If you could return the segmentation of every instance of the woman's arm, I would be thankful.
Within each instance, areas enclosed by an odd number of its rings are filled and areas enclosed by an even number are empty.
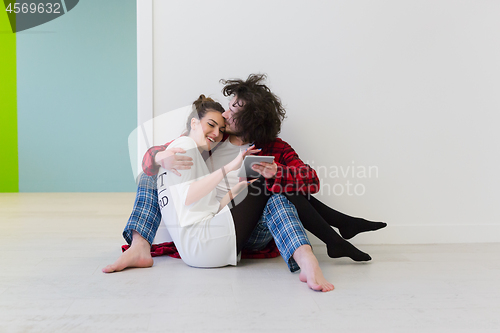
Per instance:
[[[190,205],[195,202],[212,192],[219,183],[222,180],[227,169],[227,165],[210,174],[190,184],[185,201],[185,205]]]
[[[259,179],[254,179],[250,181],[242,181],[237,184],[232,188],[228,192],[221,200],[220,202],[219,211],[223,208],[233,199],[253,182],[258,180]]]
[[[186,196],[185,205],[190,205],[195,202],[207,195],[216,188],[216,187],[224,177],[227,172],[233,171],[239,169],[242,163],[245,156],[256,153],[260,151],[260,149],[254,149],[253,150],[254,146],[250,146],[246,151],[242,152],[232,161],[220,169],[215,171],[209,175],[190,184],[187,195]]]

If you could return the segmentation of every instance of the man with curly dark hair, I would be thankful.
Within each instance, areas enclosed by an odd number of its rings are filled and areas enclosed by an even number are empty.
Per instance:
[[[228,132],[246,142],[254,142],[260,144],[266,144],[274,141],[277,137],[281,129],[281,124],[287,114],[282,105],[280,100],[263,82],[266,78],[266,74],[252,74],[244,81],[240,79],[224,80],[220,81],[225,85],[222,91],[225,97],[233,96],[228,112],[225,114],[226,124],[231,130]],[[233,112],[237,108],[245,111],[243,112]]]

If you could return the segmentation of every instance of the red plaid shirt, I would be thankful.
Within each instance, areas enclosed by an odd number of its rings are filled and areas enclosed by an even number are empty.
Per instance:
[[[286,193],[296,192],[304,194],[313,194],[318,192],[320,185],[318,177],[314,169],[300,159],[298,155],[290,145],[278,137],[275,141],[267,144],[256,144],[256,148],[263,148],[257,155],[261,155],[274,156],[278,169],[274,178],[266,180],[268,190],[274,193],[288,192]],[[150,176],[157,175],[160,166],[155,165],[155,157],[157,153],[165,150],[171,142],[164,145],[151,147],[144,156],[142,165],[145,173]],[[227,139],[226,135],[223,140]]]

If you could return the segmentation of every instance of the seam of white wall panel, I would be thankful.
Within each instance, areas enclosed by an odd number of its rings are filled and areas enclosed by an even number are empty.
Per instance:
[[[137,0],[137,81],[138,105],[137,120],[138,124],[137,139],[138,145],[137,164],[139,172],[142,168],[142,157],[143,151],[140,142],[144,142],[149,147],[152,143],[152,135],[148,141],[147,137],[147,133],[153,133],[153,125],[151,120],[153,119],[153,82],[154,78],[153,67],[153,0]]]

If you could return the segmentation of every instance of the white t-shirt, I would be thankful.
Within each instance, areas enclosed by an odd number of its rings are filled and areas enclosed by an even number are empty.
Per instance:
[[[186,155],[193,159],[193,167],[189,170],[180,170],[180,177],[161,168],[158,175],[158,196],[161,212],[167,228],[184,262],[190,266],[201,267],[218,267],[228,265],[236,265],[237,261],[235,229],[231,213],[226,205],[218,214],[220,204],[216,197],[216,190],[212,191],[204,197],[188,206],[184,205],[190,184],[211,173],[201,155],[194,140],[189,137],[185,136],[177,139],[170,144],[167,150],[177,147],[181,147],[186,151]]]
[[[246,144],[241,146],[233,145],[228,138],[226,141],[219,143],[219,146],[215,150],[211,157],[206,160],[206,164],[210,173],[221,168],[233,160],[240,152],[249,148],[252,144]],[[220,182],[216,188],[217,193],[216,197],[219,201],[225,196],[229,189],[235,186],[239,182],[239,178],[237,176],[239,170],[227,172],[227,183],[225,178]]]

